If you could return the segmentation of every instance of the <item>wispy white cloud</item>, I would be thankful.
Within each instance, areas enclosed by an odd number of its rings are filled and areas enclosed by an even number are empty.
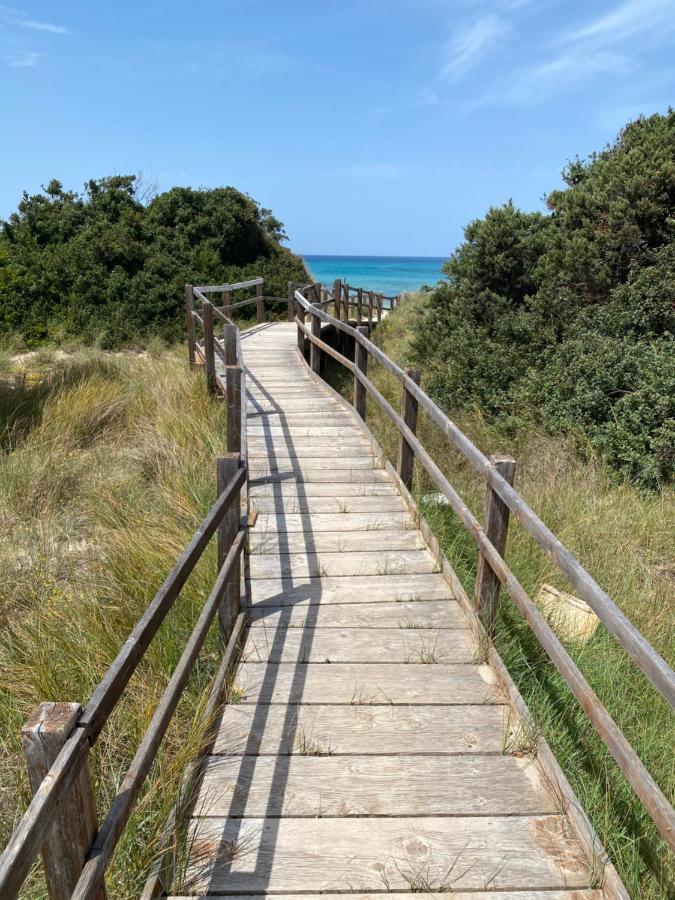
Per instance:
[[[0,4],[0,60],[12,68],[31,68],[37,65],[43,54],[34,50],[28,45],[26,32],[40,32],[51,35],[67,35],[71,33],[64,26],[31,18],[22,10]]]
[[[50,23],[32,20],[15,19],[12,24],[23,28],[55,34],[65,35],[69,34],[68,29],[63,26],[57,25]]]
[[[12,68],[30,68],[36,66],[40,57],[39,53],[32,51],[16,51],[6,54],[5,58],[8,66]]]
[[[650,32],[661,39],[675,27],[675,6],[671,0],[627,0],[611,11],[580,27],[571,29],[563,38],[569,42],[591,41],[600,41],[604,44],[621,42],[632,39],[640,33]]]
[[[459,29],[446,49],[445,60],[438,75],[440,80],[456,81],[476,65],[511,31],[511,26],[505,20],[494,14],[488,14],[479,18],[471,24],[463,26]]]

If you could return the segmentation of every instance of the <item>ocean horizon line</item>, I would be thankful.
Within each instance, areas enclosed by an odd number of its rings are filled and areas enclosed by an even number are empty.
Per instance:
[[[351,254],[343,253],[304,253],[300,251],[292,251],[303,258],[320,258],[343,259],[374,259],[419,260],[444,260],[449,257],[446,255],[406,255],[384,254],[359,254],[355,253]]]

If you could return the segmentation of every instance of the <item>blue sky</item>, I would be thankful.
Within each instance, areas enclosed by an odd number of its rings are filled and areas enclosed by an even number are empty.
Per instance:
[[[163,189],[176,184],[207,187],[230,184],[251,194],[285,222],[293,249],[307,253],[448,255],[461,238],[463,224],[509,198],[526,209],[540,208],[542,195],[560,183],[559,171],[568,159],[603,148],[626,120],[665,109],[675,98],[675,0],[334,0],[229,0],[78,2],[22,2],[16,6],[0,5],[0,113],[4,126],[1,146],[0,217],[10,214],[24,189],[33,192],[53,177],[78,190],[87,178],[137,171]]]

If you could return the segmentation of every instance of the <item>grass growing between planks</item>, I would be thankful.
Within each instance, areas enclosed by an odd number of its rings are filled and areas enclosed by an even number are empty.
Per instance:
[[[67,360],[48,360],[46,380],[16,388],[0,383],[0,654],[0,846],[4,846],[29,799],[19,731],[36,705],[43,700],[77,701],[84,704],[215,499],[215,456],[225,448],[225,407],[207,396],[203,379],[188,372],[183,351],[169,350],[144,357],[111,357],[95,351],[79,351]],[[92,754],[99,822],[109,806],[212,585],[216,570],[213,541],[139,666]],[[161,827],[176,796],[179,774],[202,740],[196,723],[201,694],[219,662],[215,635],[210,635],[107,876],[109,897],[138,897],[149,865],[162,847]],[[27,898],[46,896],[38,865],[23,890]]]
[[[518,461],[515,487],[669,663],[675,661],[673,523],[673,490],[650,495],[610,479],[597,460],[577,454],[578,442],[551,437],[525,421],[508,431],[500,430],[472,411],[449,411],[454,420],[484,453],[511,453]],[[531,710],[538,727],[551,746],[632,896],[643,900],[665,900],[675,894],[675,869],[672,857],[586,717],[509,598],[503,591],[495,643]],[[565,643],[569,652],[671,802],[675,794],[675,776],[672,751],[675,739],[672,714],[665,703],[601,625],[587,644]],[[468,593],[472,597],[477,563],[476,545],[450,508],[434,499],[437,489],[416,464],[413,493]],[[485,485],[420,409],[417,436],[481,522]],[[512,517],[506,560],[531,597],[543,583],[574,591]],[[402,365],[409,364],[409,340],[416,326],[418,302],[405,303],[375,330],[375,340],[390,357]],[[367,421],[391,462],[396,460],[398,433],[383,412],[368,398]],[[400,383],[370,357],[368,375],[397,411],[400,406]],[[328,364],[330,382],[351,400],[352,380],[337,363]]]

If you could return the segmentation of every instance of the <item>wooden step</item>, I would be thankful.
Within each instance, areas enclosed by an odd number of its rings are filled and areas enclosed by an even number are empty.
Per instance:
[[[250,562],[250,579],[325,577],[323,576],[358,576],[362,575],[375,576],[393,574],[413,576],[432,573],[437,569],[437,563],[428,551],[419,549],[405,550],[371,550],[361,551],[345,549],[341,552],[306,552],[282,554],[273,554],[269,553],[252,556]]]
[[[328,753],[330,747],[317,748],[310,737],[299,736],[310,755],[297,754],[280,758],[241,756],[213,756],[208,759],[195,810],[198,815],[242,817],[285,817],[300,818],[370,816],[473,816],[544,815],[556,812],[554,799],[537,784],[536,762],[500,755],[440,756],[320,756],[317,752]]]
[[[335,756],[361,754],[381,755],[391,753],[394,748],[397,754],[413,754],[452,755],[478,752],[502,754],[508,740],[502,735],[508,726],[504,707],[480,705],[439,708],[425,705],[391,706],[303,705],[288,709],[280,705],[269,705],[259,712],[251,705],[239,704],[226,707],[219,725],[213,753],[225,755],[241,754],[270,756],[327,752]]]
[[[389,663],[447,665],[471,663],[477,651],[468,630],[440,629],[433,630],[358,628],[291,628],[281,625],[276,628],[267,626],[251,629],[246,641],[242,661],[256,663],[270,661],[317,665],[339,663]]]
[[[382,530],[390,530],[396,528],[409,529],[414,526],[412,516],[406,512],[390,512],[383,513],[327,513],[289,514],[259,513],[252,534],[270,534],[274,532],[290,533],[301,532],[308,536],[317,535],[322,532],[334,532],[337,526],[342,534],[354,531],[364,533]],[[312,485],[318,487],[324,487],[324,485]]]
[[[391,482],[307,482],[285,481],[269,482],[262,481],[250,485],[250,496],[255,497],[271,497],[277,499],[285,498],[289,500],[316,497],[332,497],[341,498],[386,496],[400,499],[400,495]],[[340,506],[335,504],[334,508],[339,511]]]
[[[249,532],[249,547],[251,554],[251,572],[260,572],[258,555],[263,554],[285,569],[300,572],[294,563],[311,562],[312,570],[319,571],[323,569],[331,574],[339,574],[330,570],[336,566],[333,557],[354,554],[379,554],[383,552],[410,551],[419,551],[431,558],[418,531],[414,529],[376,530],[362,532],[326,531],[315,534],[311,532],[263,532],[256,520],[256,528]]]
[[[503,701],[493,683],[493,676],[488,666],[471,664],[452,665],[337,663],[329,665],[307,665],[299,667],[296,663],[256,663],[250,662],[240,667],[236,680],[242,703],[321,704],[343,704],[359,706],[407,704],[454,705],[491,703],[501,705]]]
[[[603,890],[590,889],[557,890],[489,891],[451,892],[452,900],[607,900]],[[301,900],[382,900],[382,893],[363,893],[344,896],[350,892],[313,894],[304,892]],[[396,900],[419,900],[419,892],[416,885],[416,893],[396,892]],[[274,894],[274,900],[299,900],[298,894]],[[269,900],[270,895],[250,894],[237,900]],[[196,895],[171,895],[167,900],[196,900]],[[223,900],[226,895],[220,894],[209,894],[210,900]],[[431,894],[434,900],[441,900],[448,892]]]
[[[425,630],[442,627],[453,628],[468,628],[467,619],[456,600],[424,600],[408,602],[391,602],[369,603],[358,600],[353,603],[323,605],[302,603],[292,606],[254,606],[249,613],[251,628],[261,627],[262,621],[273,627],[281,622],[289,627],[301,627],[305,625],[324,628],[339,627],[384,628],[416,630]]]
[[[568,835],[569,828],[564,816],[528,816],[405,818],[378,819],[376,828],[372,819],[226,819],[215,817],[196,818],[187,842],[198,849],[202,858],[190,864],[186,878],[188,890],[237,895],[256,893],[344,891],[348,892],[435,891],[502,889],[568,889],[589,886],[590,874],[576,844]]]
[[[391,511],[402,512],[406,509],[400,496],[388,494],[356,494],[348,497],[342,489],[339,496],[301,496],[301,492],[297,491],[295,496],[284,494],[280,496],[257,494],[251,497],[251,507],[262,513],[292,514],[315,513],[329,513],[342,514],[363,512],[380,513]],[[260,483],[268,486],[272,483],[268,480]]]
[[[441,600],[451,597],[449,586],[441,574],[418,575],[414,577],[393,575],[309,578],[297,582],[291,579],[254,579],[250,586],[252,603],[279,605],[293,604],[305,600],[324,603],[374,602],[383,601],[390,602],[424,600]]]

